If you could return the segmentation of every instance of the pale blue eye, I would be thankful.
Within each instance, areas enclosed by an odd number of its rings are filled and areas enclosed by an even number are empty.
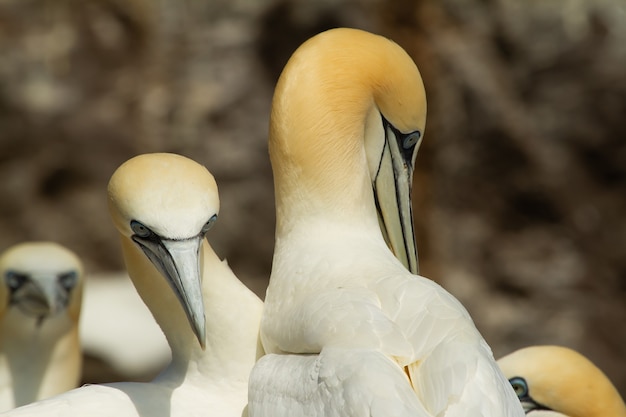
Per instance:
[[[134,220],[132,220],[130,224],[132,231],[139,237],[145,238],[151,235],[151,230],[139,222]]]
[[[528,394],[528,387],[527,383],[525,379],[520,377],[516,377],[509,379],[509,381],[519,399],[527,396]]]
[[[203,234],[207,233],[209,229],[213,226],[214,223],[217,219],[217,215],[213,215],[203,227],[201,231],[202,235]]]
[[[403,141],[403,148],[406,149],[410,149],[416,145],[419,140],[421,136],[420,132],[416,131],[406,136]]]

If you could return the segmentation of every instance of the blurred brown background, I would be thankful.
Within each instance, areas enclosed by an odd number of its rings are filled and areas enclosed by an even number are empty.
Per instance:
[[[4,0],[0,8],[0,250],[23,240],[55,240],[78,252],[92,273],[123,269],[117,238],[106,209],[106,184],[115,167],[138,153],[164,151],[181,153],[206,165],[219,181],[222,206],[220,219],[208,237],[220,255],[226,257],[239,277],[262,297],[271,265],[274,219],[271,173],[266,146],[269,109],[274,82],[290,54],[304,40],[322,30],[338,26],[358,27],[388,36],[408,50],[422,72],[430,105],[426,137],[418,158],[414,193],[422,274],[438,281],[466,305],[497,357],[530,344],[561,344],[580,350],[602,368],[624,394],[626,390],[626,48],[626,3],[622,0],[565,0],[558,2],[510,0],[324,0],[204,0]]]

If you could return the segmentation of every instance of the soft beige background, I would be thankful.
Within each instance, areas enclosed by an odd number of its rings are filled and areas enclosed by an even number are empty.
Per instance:
[[[390,36],[407,49],[423,72],[430,108],[425,141],[418,157],[414,192],[422,273],[442,284],[464,302],[497,356],[526,345],[554,343],[570,346],[589,356],[626,393],[626,46],[626,4],[621,0],[565,0],[557,3],[540,0],[311,1],[305,0],[162,0],[2,0],[0,8],[0,250],[23,240],[55,240],[78,252],[92,274],[123,269],[116,234],[106,212],[105,186],[117,165],[139,152],[176,151],[207,165],[219,183],[223,210],[208,238],[246,284],[262,296],[271,265],[274,219],[271,174],[266,147],[268,114],[273,84],[290,53],[306,38],[329,27],[355,26]],[[88,361],[86,382],[119,378]]]

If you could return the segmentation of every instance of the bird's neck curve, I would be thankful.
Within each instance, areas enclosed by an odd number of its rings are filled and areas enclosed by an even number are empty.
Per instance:
[[[206,241],[202,244],[201,255],[201,262],[203,274],[202,289],[207,329],[206,333],[205,350],[202,349],[177,298],[164,278],[130,239],[122,237],[123,252],[129,274],[138,292],[164,333],[172,351],[172,364],[158,377],[164,380],[202,379],[217,372],[213,371],[219,368],[232,375],[238,372],[244,374],[246,378],[257,357],[258,330],[262,305],[261,301],[234,276],[226,264],[222,263]]]
[[[296,221],[308,221],[322,215],[327,221],[335,220],[339,224],[351,223],[378,227],[371,181],[364,145],[366,119],[374,112],[380,116],[375,107],[373,95],[368,89],[353,85],[348,89],[335,79],[328,79],[324,72],[313,68],[309,71],[302,71],[297,68],[305,64],[295,60],[281,78],[276,89],[271,112],[269,149],[274,178],[277,219],[277,235],[284,235],[295,226]],[[288,76],[292,72],[299,73],[298,77]]]
[[[209,374],[216,375],[221,378],[226,375],[237,378],[246,383],[253,365],[262,354],[260,348],[259,331],[263,302],[236,277],[226,262],[221,260],[206,242],[203,246],[204,255],[203,274],[203,295],[206,318],[206,350],[199,356],[194,357],[198,372],[205,375]]]
[[[270,116],[269,149],[275,185],[277,220],[277,237],[288,233],[296,221],[305,221],[309,216],[323,215],[331,222],[361,224],[361,227],[378,227],[372,187],[371,156],[369,162],[365,147],[365,138],[371,138],[371,121],[376,119],[376,126],[382,131],[382,115],[400,132],[408,133],[425,126],[426,108],[425,94],[419,71],[412,60],[401,47],[386,38],[354,29],[341,28],[327,31],[312,38],[299,47],[290,58],[277,83]]]

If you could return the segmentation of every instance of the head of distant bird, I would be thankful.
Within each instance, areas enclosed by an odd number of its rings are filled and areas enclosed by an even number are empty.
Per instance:
[[[530,415],[550,410],[572,417],[626,416],[626,407],[620,395],[604,373],[584,356],[568,348],[557,346],[532,346],[514,352],[498,360],[498,364],[512,385],[526,413]]]
[[[205,322],[201,283],[201,247],[205,234],[216,220],[219,209],[219,201],[216,182],[207,169],[194,161],[179,155],[163,153],[141,155],[131,159],[120,166],[111,177],[108,188],[110,213],[113,221],[122,236],[132,242],[132,246],[139,250],[165,279],[181,305],[193,330],[202,346],[205,342]],[[129,272],[133,278],[133,266],[126,257]]]
[[[0,271],[2,282],[0,286],[0,310],[3,315],[10,309],[14,309],[24,316],[33,318],[38,326],[44,325],[46,320],[65,312],[76,322],[80,313],[82,299],[83,277],[84,273],[82,264],[78,257],[71,251],[60,245],[52,242],[29,242],[16,245],[6,250],[0,257]]]
[[[412,167],[419,144],[423,136],[426,118],[426,96],[421,76],[414,62],[401,47],[389,39],[360,30],[341,28],[324,32],[310,39],[298,48],[284,68],[275,90],[270,123],[270,153],[275,176],[283,177],[281,183],[289,182],[289,177],[297,176],[298,185],[309,182],[323,194],[326,190],[343,194],[354,186],[338,179],[346,176],[355,177],[361,175],[366,167],[373,182],[377,174],[382,156],[389,140],[403,159],[402,164]],[[343,188],[332,190],[333,184],[343,184]]]

